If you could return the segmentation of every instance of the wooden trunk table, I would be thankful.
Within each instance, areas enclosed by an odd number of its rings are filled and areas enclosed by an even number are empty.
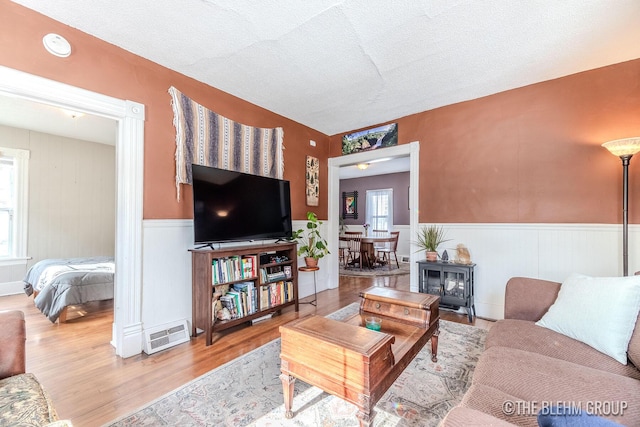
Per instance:
[[[374,287],[361,292],[361,301],[359,313],[343,321],[339,321],[313,315],[289,323],[280,327],[281,337],[281,379],[283,386],[286,418],[293,418],[292,408],[295,378],[300,379],[357,406],[360,426],[370,426],[374,416],[373,409],[379,400],[427,342],[431,340],[432,361],[437,361],[437,351],[439,328],[439,296],[395,290],[390,288]],[[365,318],[373,315],[382,318],[381,332],[365,329]]]

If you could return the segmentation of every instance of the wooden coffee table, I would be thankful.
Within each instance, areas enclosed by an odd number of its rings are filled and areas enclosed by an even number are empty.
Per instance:
[[[300,379],[357,406],[360,426],[370,426],[374,416],[373,407],[427,342],[431,339],[432,360],[437,362],[437,351],[439,328],[439,297],[433,295],[394,290],[389,288],[374,287],[361,292],[360,312],[342,322],[315,315],[296,320],[280,327],[281,337],[281,378],[284,393],[285,417],[293,418],[292,408],[295,378]],[[382,328],[380,332],[364,328],[364,318],[372,315],[382,318]]]

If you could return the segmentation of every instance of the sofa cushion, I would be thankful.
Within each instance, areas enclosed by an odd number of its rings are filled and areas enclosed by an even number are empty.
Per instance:
[[[537,427],[537,415],[538,407],[524,402],[520,399],[501,390],[481,384],[472,384],[465,394],[459,406],[471,409],[485,413],[500,420],[520,426]]]
[[[482,426],[503,427],[512,427],[515,425],[474,409],[460,406],[457,406],[447,413],[439,425],[439,427],[465,427],[474,426],[478,427]]]
[[[481,356],[474,372],[472,383],[487,386],[527,402],[537,402],[541,407],[543,402],[570,402],[581,409],[594,413],[590,407],[591,402],[608,402],[620,404],[625,401],[626,408],[622,414],[604,414],[596,413],[614,421],[626,425],[640,425],[640,381],[635,379],[534,353],[512,348],[494,346],[485,350]],[[492,402],[493,408],[492,415],[501,410],[502,401]]]
[[[565,280],[562,284],[556,300],[546,313],[536,324],[545,327],[583,342],[612,357],[623,364],[627,364],[627,351],[640,307],[640,276],[618,277],[592,277],[575,274]]]
[[[633,364],[624,365],[586,344],[549,329],[538,326],[529,321],[510,319],[497,321],[493,324],[487,335],[485,343],[486,348],[497,346],[513,348],[536,353],[558,359],[609,372],[634,378],[640,379],[640,372]]]
[[[0,325],[3,325],[0,329],[0,379],[24,373],[25,371],[25,348],[26,332],[24,315],[22,311],[13,310],[9,311],[0,311]]]
[[[20,426],[36,426],[45,425],[57,420],[57,415],[48,396],[34,375],[29,373],[25,373],[0,380],[0,425],[5,426],[13,425]]]
[[[635,325],[634,331],[629,342],[629,345],[627,355],[629,360],[640,370],[640,313]]]

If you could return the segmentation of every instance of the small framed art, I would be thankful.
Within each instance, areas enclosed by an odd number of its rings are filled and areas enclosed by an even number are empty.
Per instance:
[[[342,219],[348,218],[358,219],[357,204],[357,198],[358,194],[357,190],[352,192],[342,192]]]

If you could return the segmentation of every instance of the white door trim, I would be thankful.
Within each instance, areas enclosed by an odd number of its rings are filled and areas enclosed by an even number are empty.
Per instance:
[[[339,283],[339,265],[338,254],[339,218],[341,206],[339,190],[339,167],[360,163],[364,163],[381,158],[410,156],[410,187],[409,191],[410,223],[409,230],[410,236],[415,236],[418,229],[419,173],[419,141],[409,143],[372,151],[367,151],[328,159],[328,217],[327,240],[331,254],[328,256],[329,288],[336,288]],[[410,257],[411,267],[410,288],[413,292],[418,290],[417,275],[417,264],[418,256],[415,245],[410,243],[411,252]]]
[[[116,243],[115,256],[116,264],[113,335],[112,342],[119,356],[128,357],[138,354],[142,351],[141,299],[142,291],[142,227],[144,123],[145,117],[145,106],[139,103],[111,97],[5,67],[0,66],[0,94],[26,99],[46,104],[113,119],[118,122],[118,133],[116,145],[116,175],[117,179],[116,214]]]

